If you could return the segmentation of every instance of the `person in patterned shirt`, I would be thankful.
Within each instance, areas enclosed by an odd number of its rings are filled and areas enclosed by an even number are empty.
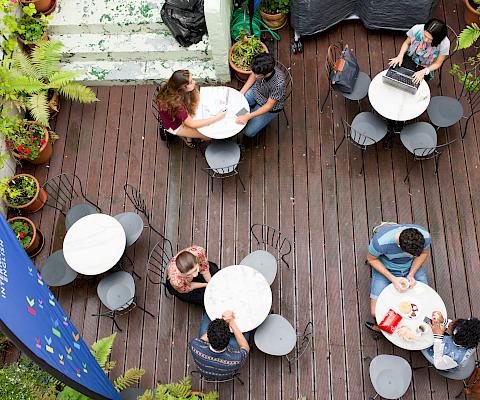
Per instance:
[[[205,289],[212,276],[219,270],[216,264],[207,260],[205,249],[199,246],[192,246],[179,252],[176,256],[171,259],[167,272],[167,287],[170,293],[183,301],[191,303],[198,304],[203,306]]]
[[[260,131],[272,121],[283,108],[286,83],[285,76],[281,70],[275,66],[275,61],[272,55],[265,53],[254,56],[252,62],[252,73],[240,91],[246,98],[249,104],[251,112],[237,117],[236,122],[240,124],[246,124],[244,131],[245,136],[252,137],[256,136]]]

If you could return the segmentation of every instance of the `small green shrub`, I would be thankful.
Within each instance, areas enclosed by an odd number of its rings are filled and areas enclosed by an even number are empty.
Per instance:
[[[264,12],[268,14],[288,14],[290,9],[290,0],[262,0],[261,2],[260,9]],[[476,0],[476,1],[480,1],[480,0]]]
[[[31,177],[25,176],[20,176],[13,179],[7,177],[2,179],[0,183],[0,197],[4,199],[7,204],[11,206],[20,206],[26,204],[33,199],[37,192],[37,186],[35,182]]]
[[[265,52],[260,40],[253,36],[248,36],[244,35],[242,40],[236,43],[235,44],[232,51],[232,61],[234,65],[243,70],[247,71],[251,71],[251,66],[252,60],[254,56]]]

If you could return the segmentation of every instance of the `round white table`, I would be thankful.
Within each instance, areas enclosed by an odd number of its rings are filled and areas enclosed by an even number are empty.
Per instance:
[[[443,301],[436,291],[429,286],[421,282],[417,281],[416,285],[412,288],[402,293],[397,291],[392,284],[391,284],[381,292],[377,301],[375,313],[377,324],[381,322],[390,308],[395,311],[403,317],[394,333],[390,334],[382,331],[385,337],[395,345],[404,349],[411,350],[421,350],[429,347],[433,345],[433,334],[430,326],[423,322],[425,317],[432,318],[432,311],[441,311],[446,321],[447,315],[445,306]],[[418,310],[415,317],[410,317],[400,312],[399,305],[403,300],[418,305]],[[408,326],[417,336],[415,340],[411,341],[407,341],[398,335],[398,331],[401,326]],[[421,323],[426,327],[425,332],[420,335],[417,334],[417,329]]]
[[[247,332],[259,326],[267,317],[271,308],[272,302],[272,294],[270,286],[262,274],[252,268],[242,265],[234,265],[220,269],[211,279],[206,288],[204,299],[205,309],[210,319],[221,318],[224,311],[230,310],[234,312],[237,325],[242,332]]]
[[[122,225],[113,217],[105,214],[95,213],[84,217],[80,219],[72,225],[66,234],[63,245],[63,251],[65,259],[69,266],[75,271],[84,275],[97,275],[105,272],[114,266],[120,259],[125,251],[126,243],[126,236]]]
[[[240,132],[246,126],[235,122],[237,117],[236,115],[240,110],[245,109],[248,113],[250,109],[248,102],[243,94],[233,88],[221,86],[216,86],[212,87],[200,87],[200,100],[194,120],[211,117],[226,109],[226,115],[222,120],[207,126],[197,129],[204,135],[213,139],[223,139],[231,137]]]
[[[388,119],[394,121],[406,121],[411,120],[421,115],[428,107],[430,100],[430,90],[426,81],[422,80],[416,93],[412,94],[396,87],[383,82],[382,78],[388,70],[384,70],[375,76],[371,82],[369,87],[368,94],[369,100],[372,106],[379,114]]]

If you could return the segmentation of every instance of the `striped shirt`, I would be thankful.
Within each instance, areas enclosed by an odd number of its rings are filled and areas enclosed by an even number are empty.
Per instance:
[[[257,79],[253,86],[252,85],[253,96],[257,104],[261,106],[266,105],[268,98],[270,98],[277,101],[271,111],[274,112],[281,111],[284,106],[284,99],[286,82],[284,73],[279,68],[275,67],[273,75]]]
[[[418,225],[410,224],[387,224],[389,225],[384,225],[377,229],[373,236],[369,246],[368,251],[371,255],[377,257],[388,270],[397,271],[406,271],[410,269],[414,257],[402,250],[397,242],[397,235],[404,230],[408,228],[414,228],[420,231],[425,238],[424,250],[430,247],[431,240],[429,232],[424,228]]]
[[[200,373],[208,380],[226,380],[232,378],[241,367],[247,358],[248,354],[247,349],[241,348],[238,350],[228,347],[222,352],[214,352],[210,347],[209,343],[199,338],[194,338],[188,345],[194,361],[196,364]]]

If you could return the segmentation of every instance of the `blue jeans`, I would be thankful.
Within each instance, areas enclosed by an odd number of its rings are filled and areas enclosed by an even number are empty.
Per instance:
[[[371,290],[370,294],[370,298],[376,300],[380,294],[391,282],[383,275],[378,272],[373,268],[372,269]],[[428,285],[428,281],[426,273],[424,268],[421,266],[414,276],[415,280],[422,282]],[[408,269],[404,271],[395,271],[389,270],[393,275],[397,277],[405,277],[409,274],[410,270]]]
[[[246,125],[244,130],[244,134],[249,137],[254,137],[279,114],[276,112],[268,112],[261,115],[250,119]],[[252,89],[250,89],[244,94],[249,104],[251,113],[259,109],[262,105],[257,104],[254,98]]]
[[[205,313],[202,319],[201,324],[199,328],[198,335],[199,338],[205,334],[207,332],[208,326],[211,321],[207,314]],[[231,334],[231,337],[228,346],[229,347],[239,350],[240,348],[233,334]],[[245,332],[247,333],[243,333],[244,336],[248,343],[250,335],[250,332]]]

